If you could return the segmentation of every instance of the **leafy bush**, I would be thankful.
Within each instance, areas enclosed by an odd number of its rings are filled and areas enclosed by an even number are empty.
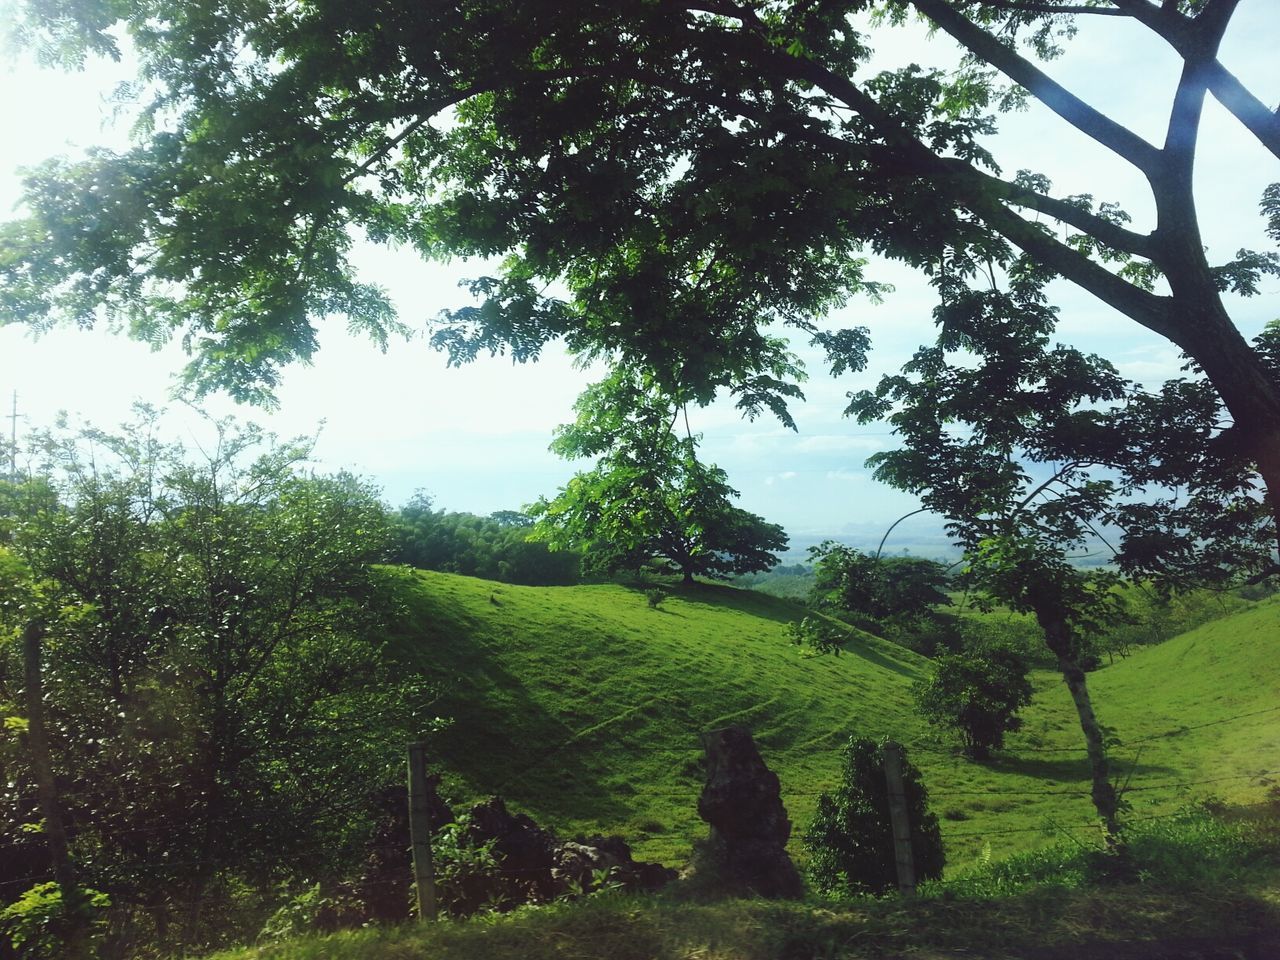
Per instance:
[[[928,656],[941,644],[946,645],[944,637],[948,620],[940,611],[952,603],[945,591],[949,585],[946,567],[936,562],[912,557],[876,557],[833,541],[826,541],[808,551],[814,562],[813,587],[810,599],[814,606],[861,629]]]
[[[937,658],[931,676],[917,684],[914,689],[917,706],[923,716],[933,724],[952,729],[960,735],[966,754],[975,759],[987,759],[991,749],[1002,747],[1005,733],[1019,728],[1022,723],[1016,712],[1030,702],[1033,690],[1028,677],[1028,664],[1020,655],[1009,649],[996,647],[946,655]]]
[[[469,814],[463,814],[457,820],[442,827],[433,835],[432,852],[437,896],[442,909],[455,916],[469,916],[479,908],[496,908],[502,904],[490,902],[492,891],[502,889],[501,868],[494,851],[494,840],[478,843],[471,836],[472,821]]]
[[[319,916],[327,905],[320,883],[315,883],[288,899],[268,918],[259,935],[259,941],[265,943],[280,943],[316,931],[319,927]]]
[[[800,646],[808,646],[818,653],[839,655],[845,642],[849,639],[849,630],[841,628],[838,624],[820,615],[807,615],[800,620],[789,623],[787,627],[787,633],[792,642]]]
[[[0,911],[0,926],[19,960],[57,960],[65,956],[68,939],[74,929],[79,928],[84,934],[82,956],[96,956],[96,946],[106,931],[105,912],[110,905],[110,897],[98,891],[86,889],[79,890],[78,916],[73,916],[58,884],[50,882],[31,887],[17,900]]]
[[[926,615],[935,607],[950,605],[951,601],[945,592],[947,581],[946,568],[937,562],[911,557],[876,557],[833,541],[826,541],[808,551],[814,563],[816,579],[813,596],[819,605],[847,611],[860,612],[877,619],[906,616],[911,617]]]
[[[809,876],[821,892],[884,893],[897,885],[894,846],[884,765],[884,743],[851,737],[845,749],[842,782],[833,795],[821,794],[815,817],[802,838],[810,855]],[[928,798],[917,768],[905,759],[903,776],[917,882],[940,877],[944,864],[944,853],[937,818],[927,810]]]
[[[664,589],[655,587],[645,591],[645,595],[648,606],[652,609],[658,609],[669,594]]]

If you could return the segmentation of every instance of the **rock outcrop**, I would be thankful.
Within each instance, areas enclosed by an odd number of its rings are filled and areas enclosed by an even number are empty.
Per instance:
[[[765,764],[749,732],[743,727],[729,727],[702,735],[706,757],[707,779],[698,803],[698,815],[710,825],[710,837],[701,846],[692,871],[701,887],[715,886],[723,894],[754,895],[775,899],[799,897],[803,891],[802,881],[785,848],[792,828],[781,800],[779,779]]]

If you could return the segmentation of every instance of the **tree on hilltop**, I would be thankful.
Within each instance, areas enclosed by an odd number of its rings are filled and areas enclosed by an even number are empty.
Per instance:
[[[767,569],[779,562],[775,552],[785,549],[788,539],[781,527],[730,503],[738,492],[728,485],[725,471],[697,459],[697,437],[686,428],[682,437],[675,426],[685,406],[668,395],[650,376],[621,366],[599,383],[587,389],[576,403],[577,421],[558,428],[553,450],[570,459],[597,457],[596,467],[573,477],[554,499],[537,501],[528,511],[538,519],[534,535],[557,548],[584,549],[584,565],[604,573],[639,569],[655,561],[671,566],[690,584],[696,574],[720,579]]]

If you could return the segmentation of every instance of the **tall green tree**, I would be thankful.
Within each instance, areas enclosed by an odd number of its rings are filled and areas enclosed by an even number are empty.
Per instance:
[[[359,280],[349,259],[353,230],[437,256],[495,257],[501,266],[471,284],[478,302],[443,317],[435,339],[460,360],[489,349],[528,359],[555,337],[577,350],[647,362],[675,385],[705,390],[761,376],[762,325],[781,321],[833,348],[840,363],[861,363],[864,332],[820,330],[820,317],[855,292],[875,292],[861,255],[869,249],[930,270],[944,247],[1006,265],[1017,250],[1179,348],[1203,370],[1280,511],[1280,390],[1274,372],[1234,325],[1223,295],[1257,293],[1260,278],[1280,269],[1274,251],[1207,252],[1199,225],[1195,167],[1205,101],[1212,95],[1272,156],[1280,156],[1280,119],[1217,58],[1239,0],[735,0],[625,0],[615,3],[479,0],[427,5],[396,0],[359,4],[27,0],[20,5],[17,34],[69,66],[90,54],[117,55],[123,30],[139,60],[146,102],[136,148],[47,163],[27,176],[28,217],[7,224],[0,239],[0,313],[6,321],[92,323],[102,317],[153,341],[181,335],[196,383],[262,399],[285,364],[315,351],[315,317],[339,313],[383,342],[399,328],[386,295]],[[1168,118],[1162,138],[1151,141],[1059,84],[1036,61],[1054,56],[1083,21],[1149,30],[1183,66],[1172,93],[1143,112]],[[1074,136],[1082,134],[1145,178],[1155,215],[1151,228],[1134,227],[1112,201],[1060,194],[1037,172],[1002,173],[990,153],[1000,110],[1035,98]],[[957,45],[956,68],[867,70],[883,23],[919,17]],[[1267,232],[1280,240],[1280,185],[1260,197]],[[766,380],[747,390],[777,397]]]
[[[604,573],[638,569],[655,561],[671,566],[689,584],[696,575],[725,579],[733,575],[764,570],[779,562],[775,552],[785,549],[788,540],[782,528],[731,504],[737,492],[728,485],[725,471],[697,459],[697,437],[688,430],[686,405],[670,395],[650,374],[619,366],[604,380],[585,391],[575,405],[577,421],[559,428],[552,449],[568,458],[597,457],[595,468],[575,475],[554,499],[537,501],[528,511],[539,520],[534,534],[554,547],[584,550],[584,564]],[[686,420],[683,435],[676,426],[683,414]]]

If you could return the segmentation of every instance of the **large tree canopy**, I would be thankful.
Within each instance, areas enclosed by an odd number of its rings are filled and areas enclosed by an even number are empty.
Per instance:
[[[872,292],[861,257],[872,250],[933,271],[954,250],[970,261],[1008,263],[1014,246],[1180,348],[1206,372],[1273,493],[1280,490],[1280,390],[1273,372],[1230,320],[1222,292],[1256,292],[1260,275],[1277,271],[1277,255],[1243,250],[1227,263],[1209,261],[1199,229],[1192,174],[1205,98],[1212,94],[1266,149],[1280,158],[1280,119],[1218,62],[1217,50],[1239,0],[621,0],[605,3],[461,1],[455,3],[183,2],[172,0],[27,0],[20,32],[63,60],[117,51],[116,28],[123,22],[142,65],[142,90],[153,94],[135,150],[47,164],[28,178],[30,218],[7,225],[0,239],[0,310],[5,320],[107,319],[150,339],[182,335],[197,382],[260,398],[283,364],[315,350],[314,317],[338,313],[383,339],[398,327],[385,295],[356,279],[347,257],[355,227],[377,240],[413,244],[425,254],[494,257],[501,266],[472,285],[479,302],[445,316],[434,336],[459,360],[488,349],[526,358],[559,336],[574,350],[643,360],[684,390],[736,386],[755,407],[777,394],[760,361],[763,324],[780,320],[819,338],[844,365],[861,363],[861,331],[822,332],[818,319],[856,291]],[[1037,66],[1082,17],[1132,21],[1160,37],[1183,62],[1162,143],[1148,141],[1065,89]],[[1144,175],[1156,213],[1153,230],[1137,231],[1113,204],[1055,195],[1044,176],[1002,173],[988,150],[996,110],[1029,96]],[[966,54],[955,70],[868,71],[876,19],[916,16],[950,36]],[[1271,235],[1280,238],[1280,185],[1261,198]]]

